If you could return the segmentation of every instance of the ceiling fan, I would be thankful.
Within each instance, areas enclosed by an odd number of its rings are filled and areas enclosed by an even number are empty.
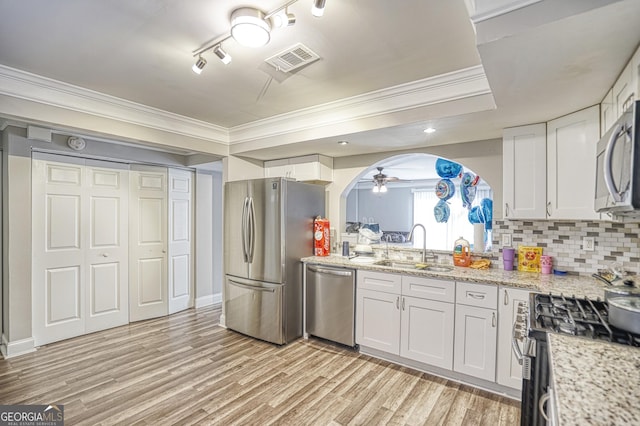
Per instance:
[[[387,188],[386,184],[389,182],[397,182],[403,180],[396,177],[392,177],[387,175],[383,173],[383,167],[377,167],[378,173],[373,176],[372,180],[374,184],[373,190],[374,194],[379,192],[382,193],[387,192]]]

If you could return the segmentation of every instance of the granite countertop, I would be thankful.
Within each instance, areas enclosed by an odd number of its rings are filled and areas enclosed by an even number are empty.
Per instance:
[[[631,425],[640,423],[640,393],[637,389],[640,385],[640,348],[605,342],[578,337],[548,333],[548,347],[551,373],[551,381],[554,391],[554,401],[560,425]]]
[[[318,264],[332,266],[346,267],[355,269],[397,273],[403,274],[453,280],[486,283],[526,289],[543,293],[563,294],[569,296],[596,298],[604,299],[604,284],[590,276],[566,275],[546,275],[538,273],[514,271],[505,271],[501,269],[491,268],[484,270],[462,267],[455,267],[449,272],[441,272],[394,268],[379,265],[356,263],[343,256],[333,255],[325,257],[313,256],[301,259],[304,263]]]

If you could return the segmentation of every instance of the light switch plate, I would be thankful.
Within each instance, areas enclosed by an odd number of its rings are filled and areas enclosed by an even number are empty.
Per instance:
[[[594,251],[595,249],[595,238],[593,237],[583,237],[583,242],[582,246],[584,251]]]
[[[502,246],[505,247],[511,247],[512,243],[512,235],[510,234],[503,234],[502,237]]]

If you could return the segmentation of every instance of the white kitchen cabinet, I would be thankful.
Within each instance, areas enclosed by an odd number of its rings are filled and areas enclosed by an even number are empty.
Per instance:
[[[401,303],[401,341],[400,356],[442,368],[451,370],[453,365],[454,304],[450,303],[403,296]]]
[[[497,329],[497,315],[495,310],[457,304],[455,316],[455,338],[454,371],[466,374],[489,381],[495,381]]]
[[[454,354],[454,371],[490,381],[495,381],[497,339],[497,286],[475,283],[459,282],[456,285],[456,296]]]
[[[357,274],[356,331],[356,341],[359,345],[383,351],[388,353],[450,370],[453,363],[453,347],[455,282],[427,278],[359,270]]]
[[[600,109],[598,105],[564,116],[546,123],[505,129],[503,133],[503,179],[504,219],[587,219],[600,219],[594,208],[595,174],[595,155],[596,145],[600,137]]]
[[[627,64],[614,84],[612,89],[613,101],[616,113],[616,118],[620,117],[628,106],[627,102],[632,95],[634,95],[634,89],[633,85],[634,83],[633,60],[630,60]]]
[[[283,177],[295,179],[299,181],[324,182],[331,182],[333,178],[333,159],[322,155],[311,155],[307,156],[297,157],[268,161],[264,162],[265,172],[265,177]]]
[[[529,290],[501,287],[499,291],[498,318],[497,364],[496,375],[496,383],[516,389],[521,389],[522,383],[522,368],[512,350],[512,345],[511,347],[513,327],[516,317],[518,304],[521,302],[528,302],[530,292]]]
[[[596,168],[596,145],[599,139],[599,121],[600,117],[599,104],[592,107],[555,119],[547,123],[547,218],[552,219],[599,219],[599,214],[595,212],[594,203]]]
[[[546,123],[541,123],[513,128],[504,129],[503,136],[503,195],[504,205],[503,216],[507,219],[546,219]]]
[[[361,345],[398,355],[400,351],[400,295],[378,291],[363,289],[358,287],[357,291],[356,306],[356,343]]]
[[[600,105],[600,138],[610,129],[617,119],[616,110],[615,106],[613,102],[613,90],[611,89],[603,99]]]

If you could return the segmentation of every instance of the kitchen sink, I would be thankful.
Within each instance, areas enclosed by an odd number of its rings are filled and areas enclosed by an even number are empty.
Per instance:
[[[452,266],[445,265],[431,264],[425,264],[413,262],[390,260],[383,260],[373,263],[376,265],[402,269],[410,269],[423,270],[435,272],[449,272],[453,270]]]

